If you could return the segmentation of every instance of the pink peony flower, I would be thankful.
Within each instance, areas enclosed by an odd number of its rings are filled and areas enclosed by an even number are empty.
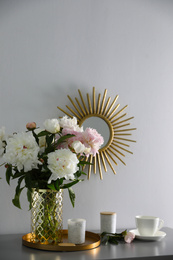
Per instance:
[[[75,131],[71,129],[65,128],[63,129],[62,130],[62,134],[63,136],[69,134],[74,135],[74,137],[72,137],[66,140],[66,142],[62,143],[62,146],[66,147],[71,146],[74,141],[81,141],[79,142],[83,143],[82,138],[82,132]]]
[[[34,122],[29,122],[26,124],[26,128],[29,130],[34,130],[36,127],[36,123]]]
[[[64,135],[68,134],[72,134],[75,136],[70,138],[69,138],[66,143],[67,144],[62,144],[63,148],[65,148],[65,146],[71,146],[73,142],[78,141],[79,141],[88,149],[85,149],[85,155],[88,156],[89,156],[91,153],[94,157],[98,151],[103,143],[104,143],[104,140],[102,136],[94,129],[90,128],[86,128],[85,131],[81,132],[75,131],[71,129],[64,128],[62,131],[63,136]]]
[[[83,138],[82,142],[85,146],[89,148],[90,147],[91,149],[90,154],[93,154],[94,157],[98,151],[103,143],[104,143],[104,140],[102,136],[98,133],[96,129],[88,128],[86,128],[84,132],[82,134]]]
[[[127,232],[127,233],[124,238],[124,239],[126,243],[130,243],[134,240],[135,236],[135,234],[131,232]]]

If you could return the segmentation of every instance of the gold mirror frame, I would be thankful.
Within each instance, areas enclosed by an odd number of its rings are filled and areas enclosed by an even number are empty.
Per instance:
[[[127,107],[127,105],[118,111],[117,110],[121,104],[115,104],[119,96],[117,94],[116,96],[111,104],[110,103],[111,98],[109,97],[106,102],[107,89],[105,89],[102,100],[101,99],[101,94],[98,94],[97,102],[96,99],[95,87],[93,87],[92,98],[92,103],[88,92],[87,95],[88,106],[85,102],[81,92],[78,88],[78,90],[81,102],[75,97],[77,105],[74,102],[69,95],[67,95],[76,112],[66,104],[67,109],[73,114],[71,114],[65,111],[59,107],[56,107],[72,119],[74,115],[77,118],[79,126],[82,126],[83,122],[88,118],[93,117],[97,117],[102,119],[106,122],[108,126],[110,131],[110,135],[108,143],[100,149],[96,156],[94,158],[91,154],[88,159],[88,161],[93,164],[88,166],[88,179],[90,179],[92,165],[93,165],[93,170],[96,175],[97,168],[97,163],[101,180],[103,177],[101,163],[102,162],[105,171],[107,172],[107,168],[106,161],[111,168],[115,175],[116,172],[110,160],[111,159],[115,165],[118,165],[113,156],[115,156],[122,164],[126,165],[124,161],[119,156],[125,157],[124,152],[132,154],[134,153],[123,147],[130,147],[129,142],[137,142],[135,141],[124,137],[132,135],[130,131],[136,130],[136,128],[125,128],[130,125],[129,121],[135,117],[126,118],[125,120],[126,113],[121,114]]]

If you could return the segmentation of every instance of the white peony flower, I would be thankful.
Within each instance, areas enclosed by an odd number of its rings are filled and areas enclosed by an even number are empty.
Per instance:
[[[2,127],[0,130],[0,157],[3,155],[5,146],[5,139],[6,141],[5,132],[5,127]]]
[[[55,150],[57,151],[48,154],[48,167],[52,173],[48,181],[48,183],[51,183],[52,180],[56,180],[63,177],[68,180],[73,179],[74,179],[74,173],[79,170],[78,166],[77,165],[79,162],[76,155],[73,153],[68,149],[61,149],[59,150]]]
[[[5,140],[5,127],[2,127],[0,130],[0,140],[3,141]]]
[[[33,169],[33,168],[37,168],[37,164],[40,164],[40,161],[38,159],[38,153],[40,149],[36,142],[34,137],[33,136],[30,132],[26,133],[22,133],[16,134],[12,137],[7,140],[6,152],[3,157],[6,163],[12,164],[16,166],[19,172],[20,171],[24,168],[24,172],[27,172]]]
[[[77,141],[74,141],[71,145],[71,146],[75,151],[77,154],[84,154],[82,153],[88,154],[90,152],[91,148],[85,147],[85,145],[81,143],[82,142],[75,140]]]
[[[60,126],[63,128],[71,129],[71,130],[79,132],[83,132],[83,127],[79,127],[79,125],[77,123],[77,119],[76,117],[70,118],[69,118],[66,116],[64,116],[64,117],[60,119]]]
[[[45,130],[53,134],[58,133],[60,131],[60,127],[59,120],[57,119],[47,119],[47,121],[46,119],[44,123],[45,129]]]
[[[4,142],[0,140],[0,156],[1,158],[4,153],[5,143]]]

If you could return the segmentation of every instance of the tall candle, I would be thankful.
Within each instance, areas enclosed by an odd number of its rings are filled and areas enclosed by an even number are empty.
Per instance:
[[[104,232],[112,233],[116,233],[116,213],[114,212],[101,212],[100,215],[100,221],[101,229],[101,233]]]
[[[68,242],[71,243],[77,244],[81,244],[85,242],[85,235],[86,225],[86,221],[87,220],[78,218],[76,219],[68,219]]]

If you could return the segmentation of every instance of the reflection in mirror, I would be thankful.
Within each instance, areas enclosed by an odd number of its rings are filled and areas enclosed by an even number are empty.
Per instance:
[[[85,120],[82,125],[84,129],[84,130],[88,127],[95,129],[97,129],[98,132],[102,135],[104,139],[104,144],[100,147],[102,148],[107,145],[108,142],[110,137],[110,130],[108,125],[102,118],[95,116],[91,117],[90,117]]]
[[[136,142],[130,138],[132,130],[136,130],[136,128],[127,128],[130,124],[129,121],[134,117],[126,118],[127,114],[123,112],[127,107],[127,105],[119,110],[118,111],[120,104],[115,104],[118,98],[118,94],[110,104],[111,97],[106,99],[107,90],[106,88],[102,97],[100,93],[96,98],[95,87],[93,89],[92,98],[87,92],[87,102],[85,102],[80,90],[78,90],[80,98],[79,100],[76,96],[74,102],[68,94],[68,97],[73,107],[73,109],[67,105],[66,106],[70,112],[65,111],[59,107],[57,108],[70,117],[76,117],[80,126],[89,127],[96,129],[104,138],[104,143],[100,149],[98,154],[94,158],[91,154],[87,159],[92,164],[88,166],[88,180],[91,174],[91,168],[95,174],[98,170],[101,178],[99,179],[103,179],[102,166],[106,172],[107,170],[107,164],[116,175],[116,172],[113,165],[118,165],[117,161],[126,165],[124,161],[125,153],[133,154],[129,149],[130,146],[129,143]]]

